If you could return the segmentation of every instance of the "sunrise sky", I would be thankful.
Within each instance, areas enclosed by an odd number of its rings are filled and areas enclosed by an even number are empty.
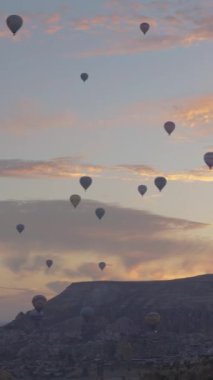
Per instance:
[[[213,51],[213,5],[212,0],[47,0],[9,0],[0,3],[0,80],[1,84],[0,103],[0,321],[11,320],[18,312],[32,309],[31,300],[33,295],[41,293],[50,298],[57,294],[73,281],[108,280],[145,280],[178,278],[213,272],[213,206],[212,197],[213,175],[203,161],[204,152],[213,151],[213,77],[212,73]],[[11,13],[23,16],[23,27],[14,38],[4,21]],[[79,177],[86,174],[93,178],[93,185],[85,192],[79,184]],[[166,176],[168,183],[160,194],[153,180],[160,175]],[[176,129],[169,137],[162,126],[167,120],[175,121]],[[69,196],[76,193],[82,197],[82,202],[75,210],[70,203]],[[100,222],[95,215],[95,207],[104,207],[107,212]],[[150,22],[150,29],[144,37],[138,26],[143,22]],[[137,190],[139,184],[146,184],[149,190],[142,198]],[[16,230],[17,223],[25,223],[25,231],[19,235]],[[109,264],[102,273],[97,266],[100,260]],[[80,78],[82,71],[89,74],[88,82],[83,83]],[[54,266],[48,270],[45,264],[46,259],[54,259]]]

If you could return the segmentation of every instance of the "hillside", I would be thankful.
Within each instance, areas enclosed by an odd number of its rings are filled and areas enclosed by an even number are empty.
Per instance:
[[[66,371],[73,362],[78,363],[84,359],[91,364],[99,354],[107,361],[112,362],[117,358],[118,346],[128,341],[131,345],[131,359],[142,365],[151,360],[156,365],[160,363],[213,355],[213,275],[196,276],[198,277],[166,281],[132,282],[95,282],[73,283],[60,294],[49,301],[46,306],[43,320],[39,326],[29,317],[29,313],[19,314],[13,322],[4,327],[0,328],[0,354],[7,367],[21,365],[23,369],[23,374],[36,371],[35,367],[39,362],[39,367],[44,379],[48,378],[49,372],[45,374],[45,367],[52,368],[51,379],[58,370],[66,379]],[[156,311],[162,316],[157,333],[151,331],[144,321],[144,316],[151,311]],[[86,305],[94,308],[94,316],[87,321],[81,315],[81,311]],[[28,368],[22,365],[27,362]],[[66,359],[66,366],[62,361]]]
[[[68,287],[59,295],[49,301],[45,313],[44,323],[50,325],[57,323],[61,323],[72,318],[79,317],[82,307],[87,306],[92,306],[95,310],[95,316],[96,320],[103,318],[109,323],[115,322],[117,320],[124,317],[128,318],[136,325],[141,328],[145,328],[143,318],[146,313],[150,311],[159,311],[161,318],[160,331],[169,331],[179,333],[208,332],[213,331],[213,275],[204,275],[190,278],[166,281],[134,282],[95,282],[73,283]]]

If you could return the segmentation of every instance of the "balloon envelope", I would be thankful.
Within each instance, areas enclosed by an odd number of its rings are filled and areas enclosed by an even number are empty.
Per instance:
[[[165,186],[167,182],[166,178],[164,177],[156,177],[154,182],[155,182],[156,187],[159,189],[160,192]]]
[[[207,165],[208,165],[209,169],[212,169],[213,165],[213,152],[207,152],[204,156],[204,160]]]
[[[159,313],[157,312],[150,312],[146,314],[145,319],[145,323],[152,329],[156,329],[156,328],[160,322],[161,318]]]
[[[167,121],[164,125],[164,128],[169,135],[174,131],[175,127],[175,123],[171,121]]]
[[[94,309],[92,308],[94,307],[86,306],[84,307],[83,307],[80,314],[87,322],[93,318],[95,313]]]
[[[18,30],[22,27],[23,23],[23,18],[18,15],[10,15],[6,20],[7,25],[8,27],[14,35],[15,35]]]
[[[100,269],[103,270],[104,270],[105,266],[106,268],[106,263],[105,262],[101,262],[98,264]]]
[[[16,230],[20,233],[22,233],[24,230],[25,226],[23,224],[19,224],[16,226]]]
[[[80,178],[80,183],[82,187],[83,187],[86,191],[92,183],[92,178],[88,176],[84,176]]]
[[[98,208],[95,210],[96,216],[100,219],[102,219],[103,215],[104,217],[105,211],[103,208]]]
[[[32,301],[33,307],[34,305],[35,310],[39,312],[43,310],[47,301],[46,297],[42,295],[37,295],[33,297]]]
[[[150,27],[150,25],[148,23],[144,22],[145,23],[141,23],[140,26],[140,30],[145,34],[146,34]]]
[[[88,78],[89,77],[87,73],[82,73],[81,75],[81,79],[85,82]]]
[[[49,269],[53,264],[53,260],[48,259],[47,261],[46,259],[46,264]]]
[[[138,188],[139,193],[143,196],[146,192],[147,190],[147,186],[143,185],[139,185]]]
[[[80,195],[74,194],[70,197],[70,201],[75,208],[77,207],[81,200],[81,197],[79,196]]]

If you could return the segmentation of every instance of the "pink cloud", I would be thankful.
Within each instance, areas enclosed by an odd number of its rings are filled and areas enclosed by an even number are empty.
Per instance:
[[[104,16],[99,16],[81,20],[81,18],[75,22],[74,27],[81,28],[81,21],[83,26],[82,29],[100,32],[100,26],[103,31],[110,31],[116,32],[116,38],[114,38],[115,34],[110,34],[102,40],[102,47],[94,49],[89,49],[80,53],[79,57],[126,55],[140,53],[146,51],[170,49],[179,46],[186,46],[208,40],[212,40],[213,36],[211,9],[209,5],[208,1],[203,1],[201,10],[196,4],[189,3],[187,7],[174,1],[172,8],[168,1],[163,1],[160,3],[153,1],[146,4],[141,4],[136,1],[130,3],[117,1],[108,3],[108,9],[112,12]],[[150,30],[145,37],[140,34],[139,26],[142,21],[149,22],[151,26]]]
[[[187,128],[191,128],[195,130],[197,134],[204,135],[212,132],[213,114],[213,98],[212,94],[207,96],[199,97],[190,99],[189,98],[187,102],[183,101],[174,107],[174,117],[178,120],[182,122],[183,126]]]
[[[62,26],[57,25],[53,25],[51,26],[46,29],[46,33],[49,34],[54,34],[60,31],[61,29],[62,31]]]
[[[210,40],[213,38],[212,18],[211,14],[212,12],[211,2],[207,0],[202,1],[202,7],[197,0],[189,3],[181,3],[175,0],[172,4],[164,0],[162,2],[152,1],[146,4],[142,4],[138,1],[124,1],[111,1],[104,4],[101,12],[90,17],[83,16],[76,19],[75,13],[66,7],[59,7],[57,11],[49,15],[45,15],[41,12],[36,14],[23,14],[25,35],[21,30],[20,36],[24,37],[33,33],[35,29],[40,30],[44,33],[51,34],[57,33],[61,30],[73,30],[90,32],[91,31],[97,40],[97,47],[100,43],[100,37],[102,42],[101,48],[94,49],[89,47],[87,51],[83,51],[80,53],[72,52],[72,56],[85,57],[90,56],[135,54],[150,50],[159,50],[172,48],[176,46],[187,46],[199,42]],[[145,37],[142,35],[139,29],[139,24],[144,21],[149,22],[151,26],[150,30]],[[3,31],[0,37],[7,37]],[[66,16],[70,13],[70,17]]]
[[[64,178],[79,177],[86,174],[92,174],[93,176],[99,174],[104,170],[102,166],[86,164],[78,162],[75,158],[67,157],[57,158],[45,161],[27,161],[15,159],[7,160],[0,160],[0,177],[29,178],[40,178],[44,177],[55,178],[59,177]]]
[[[48,34],[54,34],[58,32],[63,29],[62,25],[59,24],[61,20],[62,16],[60,13],[56,12],[57,13],[54,13],[47,18],[46,19],[44,23],[45,25],[45,32]]]
[[[46,20],[47,24],[57,24],[61,19],[61,15],[58,13],[53,13],[53,14],[49,16]]]
[[[162,129],[164,124],[167,120],[173,120],[177,126],[174,138],[176,139],[187,139],[194,135],[195,136],[204,136],[212,134],[213,112],[213,95],[203,95],[195,97],[191,97],[182,99],[167,99],[159,101],[145,101],[127,105],[117,110],[109,119],[99,120],[99,124],[109,128],[132,125],[141,128],[141,120],[143,120],[143,124],[149,127],[158,126]]]
[[[111,14],[103,15],[97,15],[93,17],[89,18],[84,18],[76,20],[72,22],[72,27],[77,30],[95,30],[98,28],[99,33],[100,31],[109,30],[114,31],[117,33],[126,32],[136,26],[139,32],[139,28],[141,17],[137,16],[132,17],[126,16],[121,15],[123,14]],[[157,24],[153,17],[147,17],[143,16],[143,21],[149,22],[152,27],[155,27]]]
[[[146,179],[153,178],[153,179],[157,176],[161,176],[161,175],[165,176],[168,180],[172,181],[185,182],[193,182],[195,181],[200,182],[213,182],[213,175],[212,171],[207,168],[207,166],[203,166],[203,169],[195,169],[182,171],[166,172],[159,171],[153,168],[149,167],[145,165],[121,165],[119,167],[129,171],[134,172]]]
[[[143,177],[145,180],[152,179],[158,176],[164,175],[169,181],[190,182],[196,181],[199,182],[213,182],[213,174],[204,164],[203,168],[181,171],[162,172],[150,166],[140,164],[136,165],[126,164],[108,167],[94,164],[82,163],[80,159],[69,157],[62,157],[60,158],[56,158],[44,161],[40,160],[35,161],[15,159],[0,160],[0,177],[23,178],[64,178],[79,177],[83,175],[89,175],[102,177],[103,172],[105,175],[107,171],[114,172],[114,180],[115,178],[126,181],[131,179],[127,176],[124,176],[124,173],[131,172]]]

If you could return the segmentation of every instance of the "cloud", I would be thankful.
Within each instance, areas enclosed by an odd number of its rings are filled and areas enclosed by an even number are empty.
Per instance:
[[[46,29],[46,33],[52,35],[50,34],[55,34],[59,32],[62,28],[62,26],[56,25],[51,25]]]
[[[207,96],[199,97],[180,102],[174,108],[174,118],[180,121],[185,128],[191,128],[196,134],[201,135],[206,135],[212,133],[213,113],[213,98],[212,94]]]
[[[61,19],[61,15],[58,13],[53,13],[53,14],[49,16],[46,20],[47,24],[51,25],[54,24],[58,23]]]
[[[31,297],[37,293],[45,294],[49,299],[54,294],[60,292],[73,281],[104,280],[144,280],[165,279],[182,277],[211,272],[213,266],[211,233],[207,239],[204,232],[211,227],[205,224],[182,219],[166,217],[147,212],[105,204],[100,205],[106,209],[106,215],[100,222],[95,216],[94,211],[97,206],[97,202],[84,200],[75,210],[64,201],[38,201],[21,203],[16,201],[0,202],[1,218],[0,217],[1,291],[0,303],[2,312],[2,320],[12,319],[21,310],[25,311],[31,308]],[[15,229],[17,221],[25,223],[25,230],[20,236]],[[45,262],[47,258],[54,259],[54,264],[50,271],[45,268]],[[97,264],[101,261],[105,261],[107,265],[104,271],[100,271]]]
[[[79,159],[74,158],[70,157],[64,157],[60,158],[56,158],[45,161],[40,160],[38,161],[29,161],[17,159],[0,160],[0,177],[28,178],[64,178],[79,177],[85,174],[91,174],[95,175],[100,174],[103,170],[102,166],[80,163]]]
[[[177,46],[186,46],[204,41],[211,41],[213,37],[212,18],[212,8],[208,1],[202,1],[202,7],[198,0],[192,1],[185,3],[176,0],[172,2],[164,1],[160,2],[152,1],[142,4],[137,1],[108,1],[104,2],[102,7],[98,14],[94,12],[90,17],[84,14],[83,8],[79,17],[75,17],[75,8],[67,6],[60,6],[49,14],[43,12],[43,10],[32,13],[23,13],[24,25],[18,35],[18,39],[28,37],[37,31],[51,35],[60,31],[69,32],[69,31],[91,33],[96,37],[95,49],[88,44],[88,49],[80,52],[76,49],[71,52],[72,56],[118,55],[135,54],[150,50],[160,50],[173,48]],[[139,26],[142,21],[149,22],[151,26],[149,33],[145,36],[140,33]],[[0,38],[9,37],[9,33],[5,27],[5,32],[0,33]],[[4,20],[7,15],[3,15]]]
[[[190,1],[186,3],[176,0],[171,2],[165,1],[151,1],[142,4],[137,1],[128,2],[124,0],[122,1],[110,1],[104,2],[101,9],[98,14],[94,12],[90,17],[84,15],[84,8],[81,13],[75,11],[74,7],[61,6],[47,14],[42,11],[32,14],[26,12],[23,16],[25,24],[18,35],[18,39],[31,36],[38,31],[49,35],[56,34],[60,31],[67,32],[73,32],[92,33],[93,37],[93,42],[87,44],[89,49],[78,51],[78,48],[72,50],[71,57],[81,57],[135,54],[151,50],[160,50],[169,49],[178,46],[186,46],[204,41],[209,41],[213,39],[212,16],[212,7],[211,0],[203,0],[201,5],[198,0]],[[151,26],[149,33],[144,37],[139,30],[139,24],[144,21],[149,22]],[[5,38],[10,32],[2,32],[1,37]],[[94,49],[94,40],[96,48]]]
[[[213,178],[212,171],[211,171],[205,166],[201,169],[195,169],[176,172],[166,172],[158,171],[155,169],[145,165],[131,165],[127,164],[129,165],[120,165],[119,167],[125,169],[123,170],[128,170],[131,172],[137,173],[145,179],[154,178],[157,176],[161,175],[165,176],[168,180],[182,182],[191,182],[195,181],[202,182],[213,182]]]
[[[190,136],[204,136],[212,134],[213,110],[213,97],[211,94],[197,96],[195,97],[189,97],[182,99],[168,99],[138,102],[131,104],[127,104],[121,108],[116,110],[110,119],[99,120],[99,124],[106,126],[104,127],[112,128],[133,125],[141,128],[142,124],[141,120],[143,120],[143,126],[147,126],[149,128],[158,125],[163,129],[164,123],[168,120],[173,120],[177,127],[175,131],[174,138],[179,139],[187,139],[192,137]]]
[[[97,56],[107,56],[136,54],[146,51],[170,49],[179,46],[187,46],[204,41],[212,40],[213,36],[212,19],[212,8],[208,1],[203,2],[201,8],[198,1],[190,2],[186,5],[177,1],[173,1],[172,5],[166,1],[159,5],[154,1],[145,4],[141,4],[136,1],[130,3],[112,2],[108,4],[108,8],[109,14],[95,16],[95,17],[79,19],[73,26],[78,30],[82,30],[100,33],[102,30],[102,41],[104,30],[107,32],[101,46],[95,48],[91,48],[78,54],[82,57]],[[139,26],[142,21],[149,22],[151,26],[150,30],[145,37],[139,34]],[[117,33],[115,39],[110,32]]]
[[[64,269],[63,273],[66,277],[74,279],[78,281],[78,282],[83,280],[86,278],[88,278],[94,281],[102,280],[112,280],[116,279],[117,281],[125,279],[121,276],[123,275],[119,273],[118,269],[119,263],[113,265],[111,264],[106,260],[107,262],[104,271],[101,271],[99,267],[97,262],[85,262],[77,267],[75,270],[69,269]]]
[[[110,267],[108,271],[116,278],[116,276],[129,278],[129,270],[137,270],[137,267],[149,265],[154,262],[156,266],[167,260],[174,260],[178,257],[180,261],[186,259],[186,255],[193,255],[193,260],[199,259],[200,250],[205,255],[211,252],[211,242],[198,237],[193,239],[191,235],[193,231],[205,230],[208,225],[182,219],[164,217],[147,212],[124,208],[103,204],[106,214],[101,223],[95,216],[94,210],[97,206],[97,202],[91,201],[85,201],[75,210],[69,207],[66,201],[42,201],[26,202],[20,206],[19,202],[11,202],[0,202],[1,215],[0,224],[0,248],[2,260],[2,265],[17,273],[29,273],[35,269],[28,263],[34,263],[36,269],[41,267],[41,257],[46,258],[54,254],[54,266],[59,259],[58,274],[62,271],[61,281],[67,281],[79,274],[80,278],[88,276],[93,271],[93,278],[100,275],[97,263],[103,260],[108,264],[112,264],[112,273]],[[25,230],[20,236],[14,228],[18,220],[25,224]],[[65,275],[70,275],[68,279]]]
[[[45,19],[45,32],[48,34],[53,34],[58,33],[61,29],[62,31],[63,27],[60,23],[60,22],[62,18],[62,14],[58,13],[60,12],[56,12],[52,14]]]
[[[163,172],[151,166],[138,164],[139,165],[123,164],[112,166],[107,166],[84,163],[82,163],[80,158],[70,157],[63,157],[59,158],[55,158],[48,160],[38,160],[40,161],[13,159],[5,159],[0,160],[0,177],[15,178],[37,179],[44,178],[78,178],[84,175],[91,175],[100,177],[108,172],[113,173],[113,177],[125,181],[131,179],[123,174],[126,173],[131,172],[141,176],[145,179],[153,179],[158,176],[163,175],[169,180],[173,181],[186,182],[198,181],[199,182],[212,182],[213,180],[212,172],[204,164],[203,168],[187,170],[183,171]]]
[[[117,166],[118,169],[120,169],[132,171],[146,178],[146,179],[151,177],[152,178],[156,177],[159,173],[158,171],[151,167],[147,165],[133,165],[126,164]]]

